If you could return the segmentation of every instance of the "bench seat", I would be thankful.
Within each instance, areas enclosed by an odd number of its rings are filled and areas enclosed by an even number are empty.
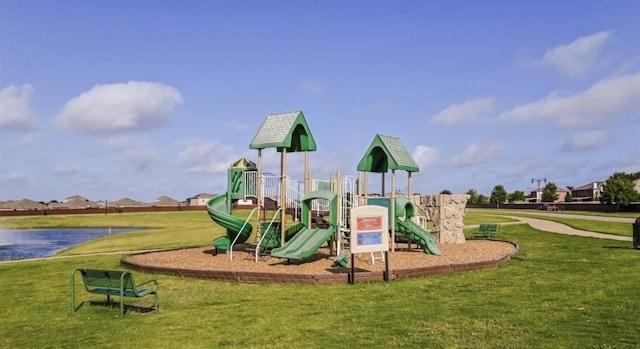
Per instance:
[[[486,223],[484,224],[480,224],[478,228],[471,233],[471,238],[482,238],[487,239],[500,235],[500,227],[498,224]]]
[[[83,303],[76,307],[75,292],[75,276],[79,273],[82,278],[84,287],[87,292],[94,294],[106,295],[108,304],[111,302],[110,296],[118,296],[120,301],[120,308],[121,316],[124,316],[124,297],[139,298],[149,295],[154,295],[154,310],[158,312],[158,299],[157,288],[158,284],[156,280],[149,280],[140,284],[136,284],[133,276],[130,272],[122,270],[106,270],[96,269],[78,268],[73,271],[71,275],[71,309],[74,314]]]

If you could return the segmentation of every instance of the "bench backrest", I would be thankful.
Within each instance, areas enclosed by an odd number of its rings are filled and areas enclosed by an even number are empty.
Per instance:
[[[96,289],[106,288],[111,289],[119,289],[135,291],[135,285],[132,274],[129,271],[115,270],[80,269],[80,270],[85,288],[89,291]]]
[[[496,224],[490,224],[484,223],[486,224],[480,224],[477,231],[472,232],[472,236],[483,237],[491,237],[491,235],[496,235],[498,232],[498,225]]]
[[[481,232],[489,232],[496,231],[497,229],[497,225],[495,224],[480,224],[479,228],[477,229]]]

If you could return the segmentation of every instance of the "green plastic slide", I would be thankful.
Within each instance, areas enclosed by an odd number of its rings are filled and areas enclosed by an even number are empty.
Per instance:
[[[303,260],[311,256],[335,233],[335,229],[333,227],[328,229],[312,228],[314,229],[304,228],[300,231],[290,240],[283,246],[278,248],[274,248],[271,252],[271,256],[273,257],[297,260]]]
[[[250,223],[245,224],[245,221],[230,214],[228,214],[226,192],[225,194],[217,196],[209,200],[206,205],[207,211],[212,220],[221,226],[227,229],[227,235],[216,238],[213,242],[213,246],[220,250],[226,251],[230,249],[231,244],[238,235],[236,243],[244,243],[250,236],[252,231],[252,227]]]
[[[409,218],[403,221],[396,217],[396,226],[399,232],[403,233],[407,238],[417,244],[422,248],[425,253],[429,254],[438,255],[442,255],[436,244],[436,239],[432,234],[413,222]]]

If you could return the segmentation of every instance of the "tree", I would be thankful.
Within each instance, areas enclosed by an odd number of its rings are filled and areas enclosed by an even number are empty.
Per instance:
[[[477,192],[477,190],[472,188],[467,191],[466,194],[469,195],[468,203],[473,204],[478,204],[483,203],[479,200],[481,195]]]
[[[554,202],[558,199],[557,190],[558,189],[557,185],[553,182],[548,182],[545,186],[542,191],[542,199],[541,197],[542,202]]]
[[[498,205],[507,201],[508,195],[503,185],[496,185],[493,189],[491,193],[490,200],[490,202],[495,203]]]
[[[603,190],[600,196],[600,202],[606,204],[615,204],[618,209],[622,206],[628,206],[631,202],[640,201],[640,194],[635,189],[634,181],[640,178],[640,172],[628,174],[624,172],[616,172],[606,180],[603,186]]]
[[[523,201],[525,200],[525,196],[524,191],[514,191],[513,193],[509,194],[509,201],[514,202],[519,201]]]
[[[571,191],[568,191],[566,195],[565,196],[564,201],[567,202],[572,202],[573,200],[573,199]]]
[[[439,193],[442,194],[447,194],[449,195],[453,193],[447,189],[444,189],[444,190]]]
[[[565,197],[565,202],[572,202],[573,200],[572,192],[575,187],[573,186],[567,186],[568,192],[566,196]]]
[[[478,203],[483,204],[488,202],[489,200],[489,198],[482,194],[479,194],[477,198]]]

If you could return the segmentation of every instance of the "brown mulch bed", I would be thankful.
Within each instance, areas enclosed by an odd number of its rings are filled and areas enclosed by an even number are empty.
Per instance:
[[[229,254],[223,252],[216,255],[211,246],[142,253],[124,257],[121,262],[128,267],[146,271],[201,278],[250,282],[333,283],[340,282],[347,282],[350,267],[344,268],[332,265],[334,258],[327,247],[322,248],[313,256],[303,261],[297,261],[290,263],[286,260],[263,255],[255,262],[255,245],[246,244],[235,247],[232,261]],[[410,248],[405,244],[399,244],[395,252],[388,252],[390,276],[391,279],[487,268],[494,268],[510,259],[518,251],[518,246],[512,242],[489,240],[468,240],[462,244],[437,244],[443,255],[437,256],[426,254],[420,249]],[[355,256],[356,278],[360,280],[382,280],[385,266],[380,253],[375,254],[375,259],[368,253]]]

